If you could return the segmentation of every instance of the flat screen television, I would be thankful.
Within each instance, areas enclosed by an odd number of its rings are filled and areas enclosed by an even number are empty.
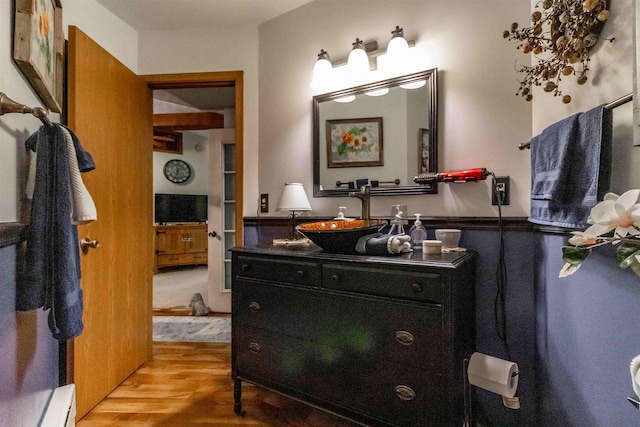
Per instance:
[[[207,195],[166,194],[155,193],[155,222],[160,224],[169,223],[207,222],[208,202]]]

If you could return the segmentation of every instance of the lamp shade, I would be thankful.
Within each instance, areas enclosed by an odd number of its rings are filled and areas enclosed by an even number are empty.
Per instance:
[[[370,69],[368,56],[364,48],[363,42],[358,37],[355,43],[353,43],[353,48],[348,57],[348,61],[347,65],[348,69],[348,78],[353,81],[361,81],[366,80],[369,75]]]
[[[301,183],[286,183],[275,211],[310,211],[311,207],[303,187]]]
[[[311,88],[317,91],[323,91],[328,87],[331,80],[332,66],[328,53],[323,49],[322,49],[314,66],[312,80],[311,85],[310,83]]]

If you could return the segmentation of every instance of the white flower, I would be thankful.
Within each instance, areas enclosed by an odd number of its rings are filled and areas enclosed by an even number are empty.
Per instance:
[[[575,231],[572,232],[573,236],[567,241],[571,244],[577,246],[587,246],[596,244],[597,240],[594,236],[588,235],[585,232]]]
[[[628,191],[618,197],[615,193],[608,193],[603,200],[592,209],[589,221],[593,225],[584,231],[584,235],[593,237],[600,236],[614,230],[616,235],[623,237],[629,235],[638,235],[640,232],[637,227],[640,226],[640,204],[636,204],[640,195],[640,190],[637,189]]]

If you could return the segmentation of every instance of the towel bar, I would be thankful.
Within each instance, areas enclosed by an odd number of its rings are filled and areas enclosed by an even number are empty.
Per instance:
[[[605,109],[612,109],[624,104],[625,104],[633,99],[633,95],[634,94],[630,93],[613,101],[609,103],[604,106]],[[519,149],[522,150],[529,148],[530,148],[530,142],[526,142],[524,143],[520,143],[518,146]]]
[[[48,116],[48,112],[44,108],[38,107],[31,108],[25,105],[17,103],[10,98],[5,94],[0,92],[0,116],[9,113],[17,113],[26,114],[28,113],[41,120],[43,124],[50,125],[52,124]]]

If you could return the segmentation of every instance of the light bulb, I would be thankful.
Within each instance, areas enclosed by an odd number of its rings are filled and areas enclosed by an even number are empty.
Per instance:
[[[367,79],[370,69],[368,56],[364,48],[363,42],[358,37],[353,44],[353,48],[349,55],[347,64],[348,70],[348,78],[353,81],[362,81]]]
[[[322,49],[314,66],[312,80],[310,87],[317,91],[321,91],[327,89],[331,79],[332,67],[328,53],[323,49]]]

